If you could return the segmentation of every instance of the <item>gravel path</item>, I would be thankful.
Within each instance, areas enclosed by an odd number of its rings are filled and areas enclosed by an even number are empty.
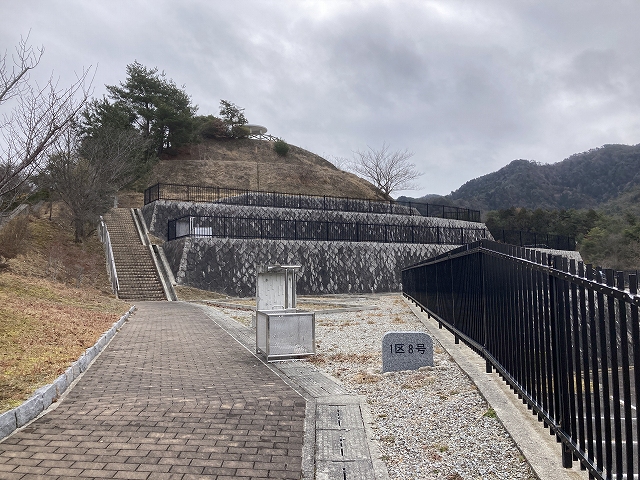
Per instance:
[[[381,344],[383,335],[389,331],[427,331],[410,310],[400,295],[371,295],[359,297],[341,297],[337,302],[365,306],[378,306],[378,310],[321,314],[316,316],[317,355],[309,361],[317,368],[333,376],[354,393],[366,396],[375,424],[379,449],[392,479],[442,479],[446,480],[495,479],[511,480],[536,478],[528,464],[475,386],[434,338],[434,367],[424,367],[418,371],[392,372],[382,374]],[[250,322],[250,312],[223,309],[227,314],[244,323]]]

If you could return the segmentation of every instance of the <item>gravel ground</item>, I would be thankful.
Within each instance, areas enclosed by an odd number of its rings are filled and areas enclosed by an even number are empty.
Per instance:
[[[376,305],[379,310],[316,315],[317,355],[308,361],[315,367],[331,375],[353,392],[366,396],[372,414],[379,449],[392,479],[439,479],[452,480],[485,479],[535,479],[536,477],[508,434],[475,386],[434,338],[434,367],[424,367],[417,371],[391,372],[382,374],[381,344],[383,335],[389,331],[427,331],[410,310],[400,295],[371,295],[359,297],[340,297],[336,302],[365,306]],[[251,312],[223,308],[228,315],[245,324],[250,323]]]

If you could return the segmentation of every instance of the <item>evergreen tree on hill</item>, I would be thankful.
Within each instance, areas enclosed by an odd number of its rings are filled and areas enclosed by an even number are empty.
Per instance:
[[[191,99],[184,89],[177,87],[172,80],[167,79],[164,72],[159,73],[157,68],[147,68],[136,61],[126,67],[127,78],[117,86],[107,86],[108,98],[93,101],[86,116],[88,131],[99,126],[108,125],[115,127],[131,127],[136,129],[149,144],[149,155],[158,155],[192,142],[193,136],[193,121],[197,108],[191,103]]]

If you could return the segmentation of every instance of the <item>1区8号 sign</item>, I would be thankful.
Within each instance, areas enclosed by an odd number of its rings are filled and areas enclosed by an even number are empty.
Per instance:
[[[433,366],[433,342],[430,336],[423,332],[388,332],[383,336],[382,343],[382,348],[383,372],[410,370],[415,370],[423,366]]]

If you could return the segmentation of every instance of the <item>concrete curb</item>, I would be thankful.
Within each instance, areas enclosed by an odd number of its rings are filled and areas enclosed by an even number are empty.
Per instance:
[[[135,310],[133,305],[109,330],[102,335],[94,345],[86,349],[85,353],[52,383],[38,389],[32,396],[19,406],[0,415],[0,442],[4,439],[39,416],[44,411],[57,401],[78,377],[87,370],[93,360],[99,355],[116,333],[128,319]]]

